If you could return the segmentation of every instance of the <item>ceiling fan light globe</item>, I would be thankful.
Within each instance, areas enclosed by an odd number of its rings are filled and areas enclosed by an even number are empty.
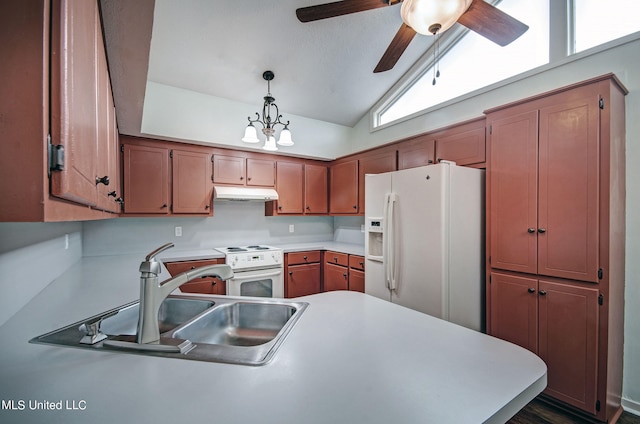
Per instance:
[[[249,124],[246,128],[245,131],[244,136],[241,140],[244,142],[249,143],[259,143],[260,141],[257,137],[257,133],[256,129],[253,125]]]
[[[467,9],[473,0],[404,0],[401,9],[401,16],[405,24],[414,29],[417,33],[425,35],[433,35],[432,25],[436,24],[440,24],[440,33],[450,28]]]
[[[286,128],[280,132],[280,136],[278,141],[277,142],[278,145],[285,146],[290,146],[294,145],[294,143],[292,139],[290,130]]]

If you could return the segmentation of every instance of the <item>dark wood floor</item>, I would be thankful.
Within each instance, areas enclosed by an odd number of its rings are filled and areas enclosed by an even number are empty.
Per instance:
[[[586,421],[571,415],[553,406],[539,400],[535,399],[530,403],[511,419],[507,424],[584,424]],[[617,424],[640,424],[640,418],[625,411],[617,422]]]

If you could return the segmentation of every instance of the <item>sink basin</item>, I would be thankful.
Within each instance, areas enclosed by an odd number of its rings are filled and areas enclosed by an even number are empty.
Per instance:
[[[32,339],[32,343],[50,344],[94,350],[106,350],[191,360],[249,365],[262,365],[271,360],[309,303],[291,301],[286,299],[260,298],[235,298],[223,296],[182,296],[170,295],[162,304],[159,312],[160,340],[157,344],[136,344],[136,337],[139,309],[139,302],[133,302]],[[80,341],[87,338],[87,329],[85,323],[100,321],[100,331],[104,336],[91,345]]]
[[[170,297],[163,301],[160,306],[158,318],[160,332],[163,333],[171,330],[191,319],[197,315],[212,307],[214,302],[205,300]],[[139,302],[119,309],[116,315],[107,318],[102,321],[100,328],[102,333],[109,335],[136,335],[139,313]]]
[[[220,306],[199,317],[173,333],[172,337],[189,340],[196,343],[204,343],[237,346],[255,346],[267,343],[274,339],[289,320],[296,312],[296,307],[287,304],[253,303],[238,302]]]

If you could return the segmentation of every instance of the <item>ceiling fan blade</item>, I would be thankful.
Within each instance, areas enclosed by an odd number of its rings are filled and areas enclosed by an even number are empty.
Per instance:
[[[399,2],[402,0],[394,0],[390,1],[384,0],[344,0],[300,8],[296,10],[296,15],[301,22],[309,22],[369,10],[388,6]]]
[[[380,60],[373,72],[375,73],[384,72],[393,68],[412,40],[416,34],[415,30],[403,23]]]
[[[502,46],[506,46],[519,37],[528,30],[528,26],[507,14],[490,4],[482,0],[474,0],[465,13],[459,18],[457,22],[474,31],[488,39]]]

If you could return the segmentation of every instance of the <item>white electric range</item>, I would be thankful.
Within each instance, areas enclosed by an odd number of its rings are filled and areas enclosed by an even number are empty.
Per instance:
[[[235,276],[227,281],[227,295],[234,296],[273,297],[280,298],[284,297],[284,262],[282,249],[265,245],[252,245],[248,246],[238,246],[215,248],[225,255],[225,263],[231,266]]]

